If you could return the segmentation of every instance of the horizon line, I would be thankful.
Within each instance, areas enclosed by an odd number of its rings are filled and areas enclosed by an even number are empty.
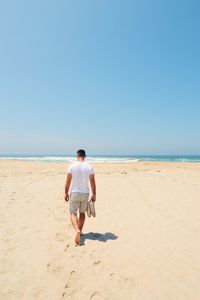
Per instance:
[[[200,156],[200,154],[179,154],[158,154],[160,153],[154,154],[149,154],[151,153],[143,154],[136,154],[130,153],[126,154],[108,153],[101,154],[95,153],[91,153],[87,154],[86,152],[86,157],[95,156],[133,156],[171,156]],[[76,157],[76,153],[70,154],[58,153],[60,154],[44,153],[0,153],[0,156],[29,156],[63,156],[67,157],[67,156],[71,157],[72,156]]]

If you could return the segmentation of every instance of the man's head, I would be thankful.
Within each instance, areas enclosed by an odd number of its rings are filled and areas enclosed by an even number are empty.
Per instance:
[[[85,159],[86,155],[86,154],[85,150],[81,149],[80,148],[77,152],[77,159]]]

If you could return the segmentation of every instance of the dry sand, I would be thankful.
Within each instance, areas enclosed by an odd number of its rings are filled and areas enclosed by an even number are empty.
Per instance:
[[[0,161],[0,194],[1,248],[0,271],[0,299],[26,300],[39,299],[43,300],[82,299],[107,299],[162,300],[200,300],[200,164],[178,163],[163,163],[95,164],[97,187],[96,218],[87,218],[81,247],[74,247],[74,232],[69,220],[68,205],[63,198],[67,164],[7,161]]]

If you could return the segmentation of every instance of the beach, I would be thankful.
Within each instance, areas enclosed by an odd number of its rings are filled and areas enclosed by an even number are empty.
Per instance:
[[[81,299],[121,299],[148,300],[200,300],[199,280],[200,276],[200,163],[156,162],[107,163],[94,163],[97,187],[96,218],[86,218],[81,240],[82,246],[74,247],[74,231],[70,222],[68,207],[70,205],[64,201],[64,187],[68,163],[31,162],[27,161],[2,161],[0,163],[0,194],[1,248],[0,271],[0,300],[29,300],[36,299],[40,300]]]

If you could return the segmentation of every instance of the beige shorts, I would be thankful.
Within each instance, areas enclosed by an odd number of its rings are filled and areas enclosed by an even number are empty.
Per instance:
[[[78,209],[80,213],[85,213],[87,207],[87,203],[89,199],[89,193],[71,193],[70,196],[69,208],[70,214],[77,214]]]

